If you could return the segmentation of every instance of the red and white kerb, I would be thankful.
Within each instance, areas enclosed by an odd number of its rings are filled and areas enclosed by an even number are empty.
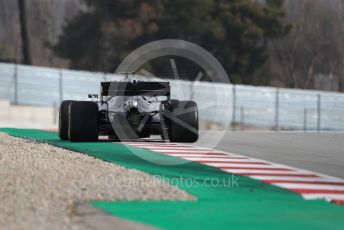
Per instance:
[[[193,146],[169,143],[143,142],[125,142],[124,144],[136,147],[144,148],[161,153],[200,163],[218,168],[226,172],[245,176],[296,192],[301,195],[306,199],[311,200],[318,199],[322,199],[339,204],[344,204],[344,179],[334,177],[309,171],[274,163],[267,161],[227,152]]]

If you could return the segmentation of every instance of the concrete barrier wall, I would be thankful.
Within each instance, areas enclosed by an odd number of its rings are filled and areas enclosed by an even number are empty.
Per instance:
[[[195,100],[199,106],[199,117],[202,122],[219,124],[221,126],[227,126],[228,124],[249,125],[279,129],[306,130],[331,130],[344,131],[344,94],[340,93],[308,90],[284,89],[278,89],[271,87],[258,87],[200,82],[193,84],[189,82],[177,80],[170,80],[172,89],[171,97],[182,100]],[[0,63],[0,97],[16,104],[55,107],[63,100],[86,100],[89,93],[95,94],[99,93],[99,83],[103,81],[118,80],[124,77],[119,75],[80,71],[62,70],[50,68],[19,65]]]
[[[0,103],[0,127],[15,127],[30,128],[34,128],[53,129],[57,127],[57,116],[56,109],[53,107],[24,106],[22,105],[10,105],[9,101],[3,100]]]

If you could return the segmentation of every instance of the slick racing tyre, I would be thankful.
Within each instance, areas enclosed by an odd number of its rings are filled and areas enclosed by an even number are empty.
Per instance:
[[[58,136],[59,136],[61,140],[69,140],[68,134],[69,124],[68,110],[70,105],[73,101],[69,100],[62,102],[59,109],[59,119]]]
[[[169,138],[171,142],[181,142],[192,143],[197,141],[199,136],[198,111],[197,104],[192,101],[181,101],[171,100],[170,110],[172,115],[168,118],[169,122]]]
[[[68,112],[69,112],[69,139],[74,142],[90,142],[98,140],[98,106],[96,103],[87,101],[75,101],[70,104]]]

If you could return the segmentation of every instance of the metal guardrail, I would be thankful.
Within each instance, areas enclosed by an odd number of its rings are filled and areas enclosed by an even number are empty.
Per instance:
[[[184,81],[170,80],[172,91],[170,97],[185,100],[194,100],[200,105],[200,120],[221,124],[232,124],[233,129],[248,125],[268,127],[278,130],[282,129],[313,130],[331,130],[344,131],[344,94],[340,93],[318,91],[287,89],[278,89],[270,87],[258,87],[238,85],[229,85],[201,82],[194,84]],[[87,100],[88,93],[99,93],[99,82],[120,79],[119,75],[68,70],[0,63],[0,98],[7,99],[14,104],[22,104],[48,106],[56,106],[63,100],[69,99],[76,100]]]

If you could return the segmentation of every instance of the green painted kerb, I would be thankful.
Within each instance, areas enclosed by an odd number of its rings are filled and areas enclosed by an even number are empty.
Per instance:
[[[343,229],[344,223],[344,207],[331,204],[324,201],[305,201],[297,194],[245,177],[236,176],[238,186],[228,187],[229,181],[233,180],[233,175],[226,173],[214,168],[192,162],[177,166],[165,166],[151,163],[138,156],[143,155],[157,161],[165,162],[178,161],[179,159],[150,151],[107,142],[89,143],[72,143],[59,140],[56,133],[36,130],[6,129],[0,129],[1,132],[5,132],[13,136],[29,138],[46,142],[61,147],[84,153],[94,157],[130,168],[134,168],[172,181],[178,186],[198,198],[198,201],[186,202],[162,202],[158,201],[152,202],[93,202],[92,205],[105,211],[121,217],[168,229],[294,229],[339,229]],[[211,186],[214,182],[219,186]]]

